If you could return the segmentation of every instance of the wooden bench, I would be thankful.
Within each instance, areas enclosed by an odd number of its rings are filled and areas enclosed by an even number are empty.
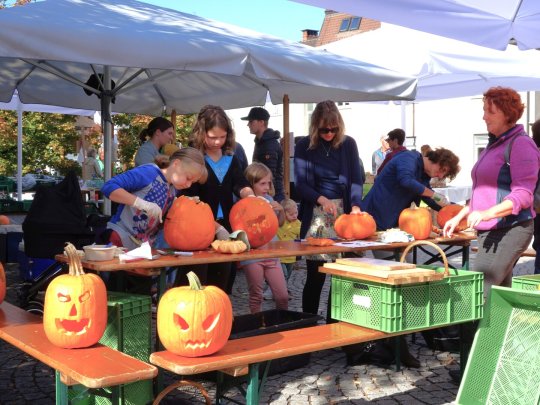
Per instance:
[[[153,352],[150,357],[150,362],[155,365],[179,375],[185,376],[214,371],[226,372],[234,375],[234,369],[242,370],[248,364],[246,404],[251,405],[258,404],[266,376],[268,365],[264,371],[260,369],[260,364],[276,359],[323,350],[411,333],[411,331],[395,333],[387,333],[354,325],[346,322],[327,324],[231,340],[218,352],[209,356],[193,358],[182,357],[167,351]],[[154,404],[156,405],[163,396],[160,395]]]
[[[527,248],[521,255],[521,257],[536,257],[536,251],[532,248]],[[475,246],[470,249],[474,252],[478,252],[478,247]]]
[[[96,344],[89,348],[73,349],[63,349],[55,346],[46,338],[41,318],[9,303],[3,302],[0,306],[0,338],[52,368],[60,374],[60,380],[65,386],[80,384],[92,389],[110,387],[143,380],[152,379],[157,375],[158,371],[156,367],[101,344]],[[67,389],[57,392],[57,403],[68,404]]]

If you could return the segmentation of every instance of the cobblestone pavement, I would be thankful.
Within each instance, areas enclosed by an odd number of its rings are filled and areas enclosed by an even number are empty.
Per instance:
[[[261,398],[261,404],[359,404],[370,403],[378,405],[405,404],[430,404],[434,405],[453,404],[459,387],[451,382],[448,372],[452,369],[458,369],[456,353],[433,351],[426,346],[420,334],[416,333],[414,343],[409,335],[409,347],[412,354],[421,361],[421,369],[403,368],[399,372],[370,365],[347,366],[344,353],[339,349],[322,351],[312,354],[309,363],[304,367],[269,377]],[[0,405],[23,405],[33,403],[43,405],[54,404],[55,398],[54,371],[38,362],[5,342],[0,340]],[[305,278],[304,262],[299,262],[289,282],[291,297],[289,309],[301,311],[301,295]],[[240,272],[236,279],[231,297],[235,315],[248,314],[247,293],[244,275]],[[6,267],[8,283],[7,301],[17,304],[16,290],[20,282],[17,265],[9,263]],[[533,259],[523,258],[516,267],[514,275],[533,274]],[[175,393],[161,403],[194,403],[193,399],[182,400],[184,393]],[[329,283],[327,279],[321,298],[320,314],[324,316]],[[205,379],[202,383],[212,396],[215,392],[215,384]],[[227,395],[239,401],[242,397],[236,389],[232,389]],[[274,302],[268,299],[264,304],[264,309],[274,309]],[[174,381],[174,376],[165,374],[166,385]],[[460,258],[455,256],[451,261],[455,266]],[[424,258],[419,255],[419,262]]]

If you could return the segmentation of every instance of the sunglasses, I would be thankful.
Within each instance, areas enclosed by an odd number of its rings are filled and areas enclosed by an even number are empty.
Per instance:
[[[327,134],[331,132],[335,134],[339,131],[339,127],[333,127],[331,128],[325,127],[318,129],[319,134]]]

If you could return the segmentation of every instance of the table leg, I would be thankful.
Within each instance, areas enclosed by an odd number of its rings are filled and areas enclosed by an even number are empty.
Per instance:
[[[61,379],[60,378],[60,374],[57,370],[55,373],[56,385],[56,405],[67,405],[69,404],[68,393],[68,386],[62,383]]]
[[[469,244],[462,246],[462,268],[466,270],[469,270],[470,262],[470,246]]]
[[[259,404],[260,397],[259,384],[259,363],[249,365],[248,384],[246,396],[246,405],[255,405]]]

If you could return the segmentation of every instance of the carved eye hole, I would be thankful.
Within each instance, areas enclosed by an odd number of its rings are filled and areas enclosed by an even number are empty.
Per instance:
[[[220,313],[210,315],[203,321],[202,325],[203,329],[207,332],[211,332],[216,326],[219,321],[220,317]]]
[[[69,294],[58,293],[57,296],[59,302],[70,302],[71,300],[71,298]]]
[[[82,294],[79,298],[79,302],[81,303],[87,301],[90,297],[90,293],[91,292],[87,291],[86,292]]]
[[[185,331],[189,329],[189,325],[187,321],[184,318],[177,314],[174,314],[174,321],[181,329]]]

